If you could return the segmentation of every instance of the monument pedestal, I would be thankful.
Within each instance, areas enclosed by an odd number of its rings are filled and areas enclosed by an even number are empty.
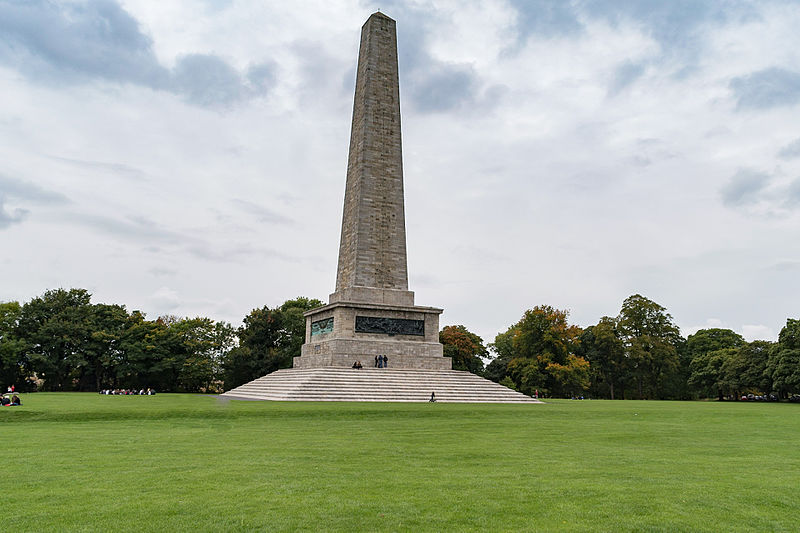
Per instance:
[[[306,312],[306,343],[302,346],[301,356],[293,358],[294,368],[339,367],[351,367],[356,360],[366,367],[374,366],[376,355],[387,355],[389,368],[440,370],[452,369],[451,358],[443,358],[443,347],[439,340],[439,317],[443,309],[413,305],[413,292],[406,291],[354,287],[331,294],[329,305]],[[370,302],[360,301],[347,301],[348,297],[370,298]]]

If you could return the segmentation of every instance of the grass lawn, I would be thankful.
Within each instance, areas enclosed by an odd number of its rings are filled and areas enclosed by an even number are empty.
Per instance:
[[[800,524],[800,405],[708,402],[553,401],[545,405],[502,405],[243,402],[191,395],[160,395],[153,397],[119,397],[74,393],[24,394],[22,407],[0,408],[0,433],[5,450],[0,459],[3,494],[0,504],[0,526],[5,531],[293,531],[297,530],[382,531],[797,531]]]

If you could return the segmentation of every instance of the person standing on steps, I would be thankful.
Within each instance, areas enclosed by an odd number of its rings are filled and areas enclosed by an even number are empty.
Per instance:
[[[375,361],[374,365],[376,369],[377,367],[378,369],[379,363],[378,364],[379,357],[377,354],[375,357]]]
[[[386,368],[388,367],[388,359],[386,355],[384,354],[382,359],[383,363],[383,367]]]

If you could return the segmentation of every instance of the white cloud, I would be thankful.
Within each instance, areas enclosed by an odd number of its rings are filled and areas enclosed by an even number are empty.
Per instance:
[[[756,340],[777,340],[777,335],[774,329],[765,325],[749,325],[747,324],[742,326],[742,336],[749,342]]]

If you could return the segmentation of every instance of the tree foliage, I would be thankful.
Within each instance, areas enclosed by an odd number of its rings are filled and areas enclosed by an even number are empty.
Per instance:
[[[452,359],[453,370],[465,370],[477,374],[481,374],[484,368],[483,358],[488,355],[487,350],[483,343],[483,339],[477,335],[467,330],[466,326],[461,325],[445,326],[440,333],[439,340],[443,345],[444,356]]]
[[[786,397],[790,394],[800,394],[800,319],[787,319],[787,322],[779,334],[778,341],[771,349],[764,373],[772,380],[772,388],[779,393],[782,397]]]
[[[244,318],[243,325],[238,329],[239,347],[229,351],[222,363],[224,385],[227,390],[279,369],[291,367],[294,356],[299,356],[305,337],[305,321],[304,312],[323,305],[319,300],[299,297],[288,301],[273,310],[266,306],[253,310]]]
[[[526,311],[520,321],[510,327],[506,332],[499,334],[491,345],[497,356],[488,366],[486,375],[498,382],[508,376],[515,385],[515,389],[530,395],[537,391],[542,394],[559,395],[572,395],[582,392],[588,385],[588,365],[584,359],[575,354],[580,343],[579,338],[582,330],[577,326],[568,324],[568,312],[545,305]]]
[[[674,323],[672,317],[662,305],[637,294],[626,299],[617,318],[617,326],[624,348],[628,366],[635,383],[638,398],[663,398],[667,396],[664,386],[670,375],[679,369],[678,349],[683,340],[680,336],[679,329]]]

